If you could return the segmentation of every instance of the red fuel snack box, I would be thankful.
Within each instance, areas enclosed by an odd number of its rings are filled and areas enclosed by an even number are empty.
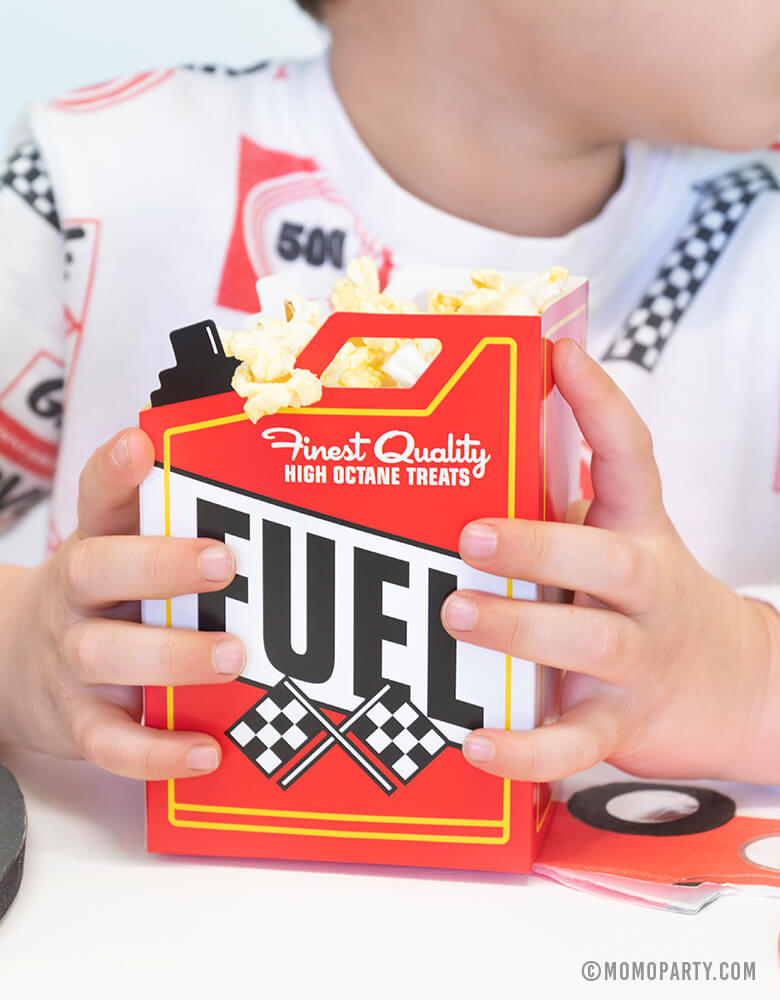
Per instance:
[[[248,647],[244,675],[228,685],[145,689],[145,721],[148,726],[210,733],[221,743],[223,764],[210,775],[147,784],[147,847],[152,852],[343,861],[516,872],[529,872],[550,816],[550,787],[489,776],[467,764],[460,747],[467,732],[482,726],[528,729],[556,715],[559,672],[452,639],[441,626],[440,611],[447,594],[464,587],[527,599],[538,598],[537,586],[477,572],[457,556],[459,535],[466,522],[482,516],[562,519],[578,484],[580,436],[570,410],[552,385],[551,343],[566,335],[584,343],[587,320],[587,281],[570,277],[564,295],[536,316],[333,313],[298,357],[297,367],[320,374],[350,338],[435,338],[442,350],[410,388],[325,388],[319,403],[249,420],[230,381],[237,362],[226,357],[214,322],[208,321],[170,334],[177,366],[165,372],[139,422],[155,444],[156,464],[140,492],[143,533],[224,539],[236,556],[237,576],[225,591],[143,603],[145,623],[235,633]]]

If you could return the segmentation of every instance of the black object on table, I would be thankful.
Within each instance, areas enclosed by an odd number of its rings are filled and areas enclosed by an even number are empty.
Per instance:
[[[27,826],[26,814],[23,796],[13,775],[0,765],[0,920],[9,908],[18,891],[22,876]]]

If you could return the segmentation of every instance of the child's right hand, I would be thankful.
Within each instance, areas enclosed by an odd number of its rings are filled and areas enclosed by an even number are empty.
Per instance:
[[[138,487],[154,464],[153,447],[147,435],[135,428],[117,434],[91,456],[80,477],[77,529],[52,558],[36,569],[11,576],[0,594],[4,633],[12,638],[0,655],[0,742],[11,742],[60,757],[84,758],[109,771],[132,778],[152,780],[192,776],[214,770],[220,762],[220,746],[214,738],[200,733],[169,732],[141,726],[142,686],[228,683],[240,675],[246,659],[242,642],[225,634],[152,627],[139,624],[140,599],[163,599],[187,593],[219,591],[229,584],[235,573],[234,559],[226,545],[212,540],[138,536]]]

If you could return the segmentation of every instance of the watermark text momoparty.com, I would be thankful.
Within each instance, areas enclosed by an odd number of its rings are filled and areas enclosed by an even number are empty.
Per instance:
[[[582,977],[588,981],[699,981],[714,980],[751,982],[756,980],[756,963],[745,961],[665,961],[661,960],[637,961],[598,961],[590,960],[583,963],[581,970]]]

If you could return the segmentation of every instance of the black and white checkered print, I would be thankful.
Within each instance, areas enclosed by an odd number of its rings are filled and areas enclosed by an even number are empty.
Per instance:
[[[217,76],[227,76],[229,77],[247,75],[260,71],[269,65],[269,59],[247,67],[237,68],[214,64],[185,64],[179,68]]]
[[[447,745],[445,738],[427,717],[420,712],[406,697],[401,686],[392,685],[387,693],[351,726],[351,732],[373,752],[379,760],[405,784],[414,779]]]
[[[60,225],[51,183],[37,146],[32,141],[26,141],[16,147],[5,162],[0,163],[0,190],[5,186],[20,196],[43,218],[59,231]]]
[[[226,735],[269,777],[290,761],[315,736],[324,730],[319,721],[283,682],[272,688],[227,731]]]
[[[603,356],[602,361],[623,360],[634,362],[648,371],[653,370],[677,325],[727,246],[735,230],[757,197],[767,191],[780,191],[777,179],[769,169],[760,163],[753,163],[714,178],[695,187],[701,194],[690,220],[662,263],[657,276],[647,290],[638,306],[629,316],[620,335]]]

